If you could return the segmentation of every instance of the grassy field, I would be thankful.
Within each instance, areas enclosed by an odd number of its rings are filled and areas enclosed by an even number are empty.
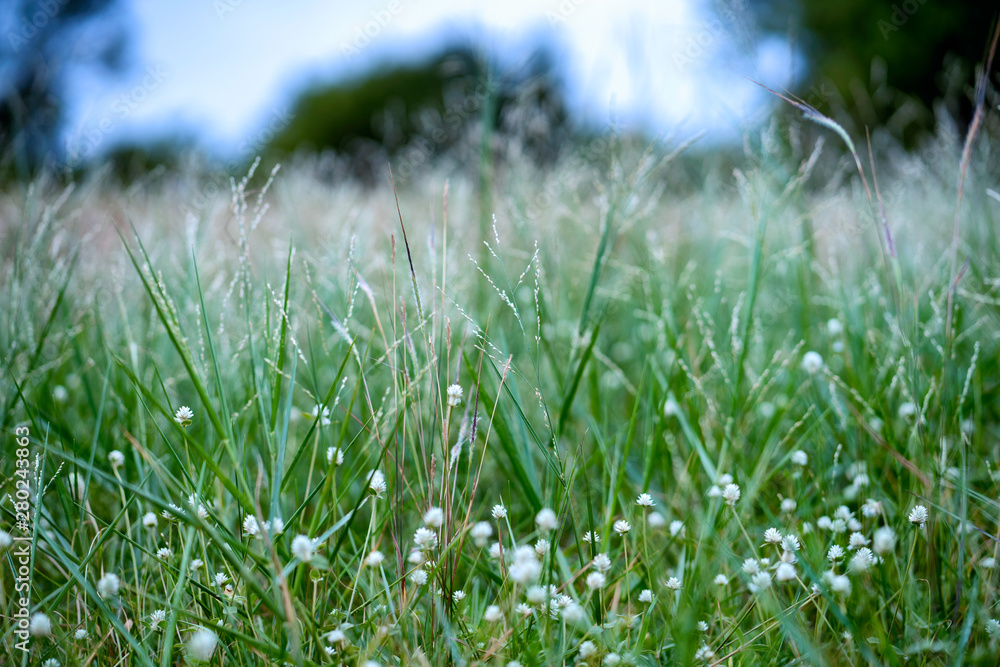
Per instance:
[[[906,154],[876,133],[875,172],[861,136],[859,160],[844,154],[835,128],[821,137],[778,123],[748,137],[739,167],[691,169],[670,143],[639,151],[605,136],[544,172],[513,160],[491,175],[490,215],[483,215],[476,173],[446,179],[435,170],[372,191],[324,181],[306,161],[272,172],[269,164],[223,188],[206,172],[156,173],[126,188],[96,173],[70,186],[52,177],[7,186],[0,197],[3,486],[0,583],[3,665],[309,665],[996,664],[998,652],[998,383],[1000,255],[995,121],[983,125],[963,164],[963,138],[945,124],[925,150]]]

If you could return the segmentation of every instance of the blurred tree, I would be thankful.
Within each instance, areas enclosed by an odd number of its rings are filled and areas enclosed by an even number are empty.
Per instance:
[[[991,28],[1000,8],[996,2],[942,2],[925,0],[748,0],[765,31],[795,35],[810,63],[811,71],[797,93],[821,109],[836,99],[854,98],[852,117],[867,125],[882,122],[899,108],[906,97],[919,100],[926,111],[936,99],[943,99],[951,115],[964,125],[971,118],[969,98],[964,93],[972,82],[970,75],[972,68],[982,62],[991,37]],[[875,99],[861,99],[883,84],[891,93]],[[925,129],[933,118],[925,112],[913,125],[916,130]],[[961,81],[951,80],[957,64],[964,73]],[[951,61],[955,55],[963,64]]]
[[[553,60],[545,50],[536,51],[519,67],[501,69],[477,56],[471,48],[451,47],[422,63],[386,67],[358,80],[305,91],[293,106],[288,124],[270,141],[266,152],[280,156],[300,150],[331,150],[353,161],[356,173],[366,179],[384,173],[385,158],[392,157],[395,171],[403,176],[426,165],[441,154],[458,149],[478,150],[473,143],[460,141],[480,129],[485,120],[504,139],[515,139],[518,149],[540,163],[555,158],[569,125],[561,86],[553,73]],[[510,146],[509,141],[495,143]],[[474,159],[462,163],[474,164]]]
[[[115,11],[120,2],[115,0],[9,0],[0,6],[0,154],[5,161],[14,160],[16,170],[22,175],[43,164],[59,158],[63,152],[58,144],[70,80],[80,66],[115,71],[122,69],[127,38],[126,32]]]

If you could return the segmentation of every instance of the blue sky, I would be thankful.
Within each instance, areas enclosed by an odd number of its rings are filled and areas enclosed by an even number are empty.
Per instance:
[[[700,0],[514,0],[474,3],[451,0],[365,0],[358,2],[231,0],[132,0],[127,6],[133,28],[132,59],[125,76],[77,78],[67,142],[98,138],[104,147],[121,140],[182,132],[221,156],[247,149],[266,124],[290,108],[297,94],[311,84],[358,76],[384,62],[417,60],[434,52],[451,36],[472,36],[504,57],[516,58],[543,39],[554,45],[574,115],[586,124],[605,125],[613,115],[620,124],[655,134],[708,132],[714,138],[732,139],[761,119],[769,100],[746,76],[776,86],[789,85],[795,60],[784,40],[757,35],[744,11],[745,0],[734,0],[729,13],[711,14]]]

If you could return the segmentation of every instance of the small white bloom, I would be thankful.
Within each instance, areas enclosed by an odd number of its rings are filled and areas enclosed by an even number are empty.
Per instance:
[[[845,575],[834,575],[830,580],[830,589],[836,594],[843,597],[846,597],[850,595],[852,588],[850,579]]]
[[[875,557],[872,551],[866,547],[861,547],[851,560],[848,567],[853,571],[858,573],[862,573],[868,570],[875,561]]]
[[[378,550],[373,550],[368,555],[365,562],[367,566],[372,567],[376,567],[380,566],[383,562],[385,558],[384,554]]]
[[[113,469],[116,469],[124,465],[125,461],[125,456],[120,450],[114,450],[109,453],[108,458],[109,462]]]
[[[538,513],[535,519],[536,526],[543,531],[555,531],[558,527],[558,519],[556,514],[551,508],[543,508]]]
[[[329,447],[326,452],[326,458],[328,465],[334,465],[339,466],[343,464],[344,458],[344,453],[340,448],[334,447]]]
[[[742,567],[743,571],[748,574],[753,575],[757,574],[760,570],[760,564],[758,560],[753,558],[749,558],[743,561]]]
[[[156,514],[152,512],[148,512],[142,516],[142,521],[143,525],[148,529],[155,529],[158,522]]]
[[[485,546],[489,539],[492,535],[493,529],[491,524],[484,521],[475,523],[469,532],[476,546],[481,547]]]
[[[677,416],[680,412],[680,406],[676,400],[672,397],[668,397],[664,405],[664,414],[666,417]]]
[[[985,557],[978,562],[980,566],[985,569],[994,569],[996,566],[996,560],[991,557]]]
[[[782,535],[776,528],[772,527],[765,530],[764,535],[764,543],[776,545],[780,544],[782,540]]]
[[[588,640],[581,643],[579,650],[579,656],[581,660],[586,660],[588,659],[597,653],[597,648],[594,642]]]
[[[844,550],[841,546],[834,544],[829,549],[827,553],[827,557],[830,561],[834,562],[842,558],[845,554]]]
[[[606,572],[610,569],[612,564],[608,554],[601,553],[593,558],[592,565],[595,569],[601,572]]]
[[[43,613],[38,612],[32,615],[29,621],[29,634],[36,637],[49,636],[52,634],[52,626],[49,617]]]
[[[985,624],[985,631],[988,636],[992,638],[996,638],[1000,632],[1000,621],[993,619],[988,619]]]
[[[821,516],[817,521],[817,528],[824,530],[829,530],[832,526],[832,522],[830,518],[826,516]]]
[[[425,527],[421,527],[416,530],[413,540],[416,546],[420,551],[431,549],[437,546],[438,540],[437,534]]]
[[[651,589],[645,589],[640,592],[638,599],[640,602],[647,603],[652,603],[653,599],[653,595]]]
[[[423,523],[428,526],[435,527],[442,527],[444,520],[444,515],[443,510],[439,507],[431,507],[423,516]]]
[[[571,625],[583,622],[586,618],[586,613],[582,606],[575,602],[571,602],[563,608],[562,615],[563,619],[569,624]]]
[[[489,605],[486,609],[483,617],[485,621],[491,623],[496,622],[502,619],[502,615],[499,607],[495,605]]]
[[[204,564],[201,559],[195,559],[190,562],[190,567],[191,571],[196,571],[200,569]]]
[[[156,554],[157,558],[163,561],[168,561],[172,558],[172,553],[170,549],[166,547],[162,547],[157,550]]]
[[[921,529],[925,525],[928,519],[928,512],[925,506],[921,505],[916,505],[911,511],[909,515],[909,521]]]
[[[853,532],[849,539],[849,549],[854,550],[869,545],[869,540],[861,532]]]
[[[583,537],[583,541],[589,544],[595,544],[601,541],[600,535],[592,531],[587,531]]]
[[[772,577],[768,572],[762,571],[752,576],[749,587],[752,593],[759,593],[769,588],[772,582]]]
[[[515,612],[523,617],[531,616],[533,610],[528,604],[524,603],[519,603],[515,608]]]
[[[861,511],[866,518],[872,518],[881,514],[882,508],[880,502],[870,498],[868,498],[862,506]]]
[[[322,407],[319,405],[315,405],[311,414],[313,419],[318,419],[321,426],[331,425],[331,421],[329,417],[330,411],[328,407]]]
[[[383,474],[377,470],[371,472],[369,479],[369,489],[377,498],[381,498],[382,494],[386,493],[387,487],[387,482]]]
[[[724,501],[729,505],[734,507],[739,500],[741,495],[740,487],[736,484],[730,483],[723,488],[722,495]]]
[[[518,583],[524,584],[536,580],[541,573],[541,565],[533,548],[527,545],[523,545],[515,548],[513,562],[509,570],[510,579]]]
[[[313,558],[315,543],[313,539],[308,536],[303,534],[299,534],[293,540],[291,544],[291,554],[304,563],[308,563]]]
[[[188,641],[187,648],[188,655],[194,662],[208,662],[212,657],[218,643],[218,638],[216,634],[210,630],[203,628],[198,628],[191,636]]]
[[[709,626],[707,622],[703,621],[698,621],[697,626],[699,631],[703,633],[707,633],[709,629]]]
[[[490,558],[495,559],[499,559],[502,554],[502,547],[499,542],[495,542],[490,546],[489,553]]]
[[[836,318],[830,318],[827,323],[827,332],[829,336],[834,337],[838,336],[842,333],[843,329],[842,323]]]
[[[450,407],[458,407],[462,402],[464,390],[459,384],[452,384],[447,389],[447,405]]]
[[[166,610],[162,609],[158,609],[153,611],[150,615],[150,621],[151,627],[155,628],[160,623],[166,621]]]
[[[107,573],[98,580],[97,589],[99,596],[103,598],[110,598],[115,596],[118,594],[121,582],[118,576],[113,573]]]
[[[466,593],[461,590],[455,590],[452,595],[453,600],[456,604],[462,602],[466,597]]]
[[[51,658],[46,660],[42,663],[42,667],[61,667],[61,664],[59,660],[55,658]]]
[[[89,634],[87,630],[83,628],[80,628],[75,631],[74,636],[75,640],[84,640],[88,638]]]
[[[795,500],[791,498],[785,498],[781,501],[780,508],[782,513],[789,514],[795,511],[797,504]]]
[[[536,542],[534,547],[535,551],[539,556],[543,556],[549,551],[551,546],[549,541],[545,539],[538,539]]]
[[[242,524],[244,533],[252,537],[257,537],[260,533],[260,526],[254,515],[247,515]]]
[[[605,667],[616,667],[621,663],[621,658],[619,654],[613,652],[606,654],[601,664]]]
[[[801,364],[802,369],[811,375],[816,373],[823,368],[823,359],[816,351],[808,351],[803,356]]]
[[[650,528],[660,528],[664,526],[666,522],[665,517],[658,512],[653,512],[648,513],[647,520]]]
[[[606,582],[606,578],[604,574],[600,572],[594,571],[589,574],[586,580],[587,586],[592,590],[602,589]]]
[[[797,551],[801,548],[799,540],[795,535],[786,535],[782,541],[782,545],[785,550],[791,552]]]
[[[808,455],[804,451],[800,450],[796,450],[792,452],[790,459],[793,464],[800,466],[806,466],[808,463]]]
[[[899,418],[906,420],[908,420],[916,414],[917,410],[914,403],[907,401],[900,405],[897,411]]]
[[[498,521],[504,519],[507,515],[507,510],[502,504],[498,504],[493,506],[491,514],[494,519]]]
[[[227,582],[229,578],[227,574],[219,572],[214,575],[214,580],[216,584],[221,587]]]
[[[631,526],[630,523],[624,520],[617,520],[613,526],[613,530],[620,535],[623,535],[631,530]]]
[[[778,566],[775,572],[775,578],[780,582],[785,582],[793,580],[796,578],[796,572],[794,566],[789,563],[783,562],[778,565]]]
[[[671,576],[664,584],[666,588],[672,590],[676,591],[681,589],[681,581],[676,577]]]
[[[428,580],[428,574],[426,570],[422,569],[416,569],[409,574],[409,580],[417,586],[420,586],[426,584]]]
[[[183,427],[189,426],[192,422],[194,415],[192,410],[187,406],[180,406],[175,413],[175,421]]]
[[[641,493],[636,500],[636,505],[644,507],[651,507],[655,505],[655,501],[649,493]]]
[[[670,523],[669,530],[672,537],[677,537],[678,535],[683,533],[684,526],[682,521],[678,520],[675,520]]]
[[[718,586],[724,586],[728,584],[728,578],[723,574],[719,574],[713,579],[714,583]]]
[[[881,556],[893,550],[896,544],[896,535],[892,528],[884,526],[875,531],[873,538],[873,547],[875,552]]]
[[[547,601],[548,597],[548,591],[544,587],[538,586],[531,586],[526,593],[526,598],[532,605],[541,605]]]

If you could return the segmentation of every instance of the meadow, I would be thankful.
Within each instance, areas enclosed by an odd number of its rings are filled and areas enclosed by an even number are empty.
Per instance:
[[[321,665],[996,664],[998,653],[998,361],[1000,183],[993,150],[1000,132],[989,114],[969,140],[945,120],[927,145],[907,152],[878,130],[869,144],[837,126],[778,121],[748,135],[737,165],[691,167],[693,146],[667,140],[645,147],[606,134],[544,170],[513,157],[490,175],[484,204],[482,174],[430,168],[372,189],[325,177],[318,161],[257,165],[224,186],[199,167],[154,173],[126,186],[99,170],[70,181],[50,174],[6,186],[0,195],[2,400],[0,632],[4,665]]]

